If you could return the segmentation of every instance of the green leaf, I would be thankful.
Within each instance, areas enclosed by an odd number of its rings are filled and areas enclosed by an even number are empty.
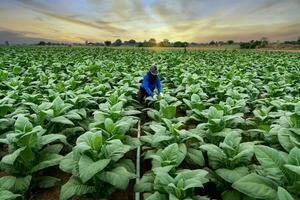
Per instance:
[[[106,118],[104,123],[105,125],[105,130],[106,130],[110,133],[112,133],[113,132],[115,127],[114,123],[110,118]]]
[[[201,145],[200,148],[207,151],[208,156],[209,160],[209,164],[215,169],[221,167],[223,162],[227,159],[227,158],[223,151],[217,146],[213,144],[203,144],[205,145]]]
[[[278,187],[277,195],[279,200],[294,200],[294,199],[290,194],[290,193],[283,188],[282,187]]]
[[[19,197],[21,197],[21,195],[17,194],[15,194],[7,190],[0,188],[0,199],[3,200],[13,200]]]
[[[59,165],[59,168],[63,171],[68,173],[72,173],[73,169],[77,166],[78,161],[75,160],[73,156],[74,156],[73,150],[72,152],[71,152],[64,157],[61,161]]]
[[[41,141],[41,142],[43,146],[51,143],[57,141],[59,141],[64,144],[67,144],[66,137],[66,136],[58,134],[46,134],[48,135],[43,135]]]
[[[129,180],[134,178],[136,177],[135,174],[128,172],[125,167],[116,167],[110,171],[106,171],[99,174],[98,176],[101,180],[111,184],[112,185],[119,189],[125,190],[127,187],[129,183]]]
[[[215,172],[221,177],[225,180],[230,183],[234,183],[234,182],[239,180],[241,178],[249,174],[248,169],[247,167],[239,167],[232,170],[223,168],[224,169],[217,169]]]
[[[23,147],[25,146],[31,148],[36,146],[38,142],[38,138],[37,133],[33,132],[28,132],[30,133],[27,133],[21,136],[17,141],[17,143],[19,147]]]
[[[82,155],[79,161],[79,171],[80,177],[83,183],[85,183],[98,173],[101,171],[110,163],[111,159],[103,159],[95,162],[87,156],[86,155]]]
[[[162,107],[162,112],[164,117],[168,119],[172,119],[176,117],[176,107],[174,106],[167,106],[163,108]]]
[[[222,193],[222,199],[225,200],[241,200],[241,193],[237,192],[239,191],[233,190],[226,190],[226,191]]]
[[[178,154],[176,164],[178,166],[182,163],[185,158],[187,154],[187,148],[185,144],[183,143],[179,144],[179,146],[178,151],[179,149],[177,156]]]
[[[58,154],[49,153],[49,154],[42,155],[42,157],[39,163],[36,165],[31,169],[31,173],[33,173],[39,171],[39,170],[44,169],[48,167],[54,166],[59,164],[63,157],[64,156],[62,156]]]
[[[70,125],[74,125],[74,123],[70,120],[63,116],[59,116],[59,117],[52,118],[51,121],[51,122],[65,124]]]
[[[144,174],[142,178],[135,184],[134,189],[135,192],[151,192],[153,189],[154,178],[155,178],[153,174],[149,173],[148,174]]]
[[[20,131],[23,132],[28,132],[32,131],[33,127],[33,126],[29,120],[29,119],[23,116],[19,116],[16,121],[15,124],[15,129]]]
[[[9,176],[5,176],[0,178],[0,188],[1,188],[12,191],[12,192],[17,193],[24,193],[28,190],[31,180],[32,177],[31,176],[21,177]]]
[[[41,188],[50,188],[54,186],[58,185],[58,184],[60,181],[61,180],[55,177],[49,176],[40,176],[42,177],[37,177],[36,179],[38,187]]]
[[[173,164],[177,163],[179,151],[179,148],[177,143],[173,143],[175,144],[172,144],[168,146],[164,149],[161,151],[160,155],[162,162],[167,163],[165,164],[170,164],[174,163]]]
[[[204,166],[205,162],[203,155],[201,150],[196,149],[192,148],[189,148],[187,149],[188,151],[187,155],[189,159],[190,159],[196,164],[200,166]]]
[[[267,172],[269,176],[279,181],[281,181],[284,176],[283,170],[282,170],[285,163],[284,158],[283,160],[282,156],[279,151],[267,146],[258,145],[254,147],[255,150],[255,154],[257,159],[263,167],[266,172]]]
[[[90,193],[94,193],[96,191],[96,187],[82,184],[79,179],[72,176],[67,183],[62,186],[60,194],[60,200],[67,200],[70,198],[74,196],[78,196]]]
[[[277,193],[275,188],[277,188],[277,185],[269,179],[258,175],[253,173],[243,177],[237,181],[233,183],[232,187],[241,192],[251,197],[261,199],[276,199]]]
[[[286,130],[282,129],[284,130],[282,130],[277,134],[279,142],[284,149],[288,152],[294,147],[293,143],[291,142],[290,135],[290,131]]]
[[[145,196],[144,199],[147,200],[167,200],[168,199],[165,195],[158,193],[160,192],[156,192],[150,195],[143,195]]]
[[[289,153],[288,160],[288,164],[290,164],[300,166],[300,149],[296,147],[294,147]]]
[[[117,140],[110,140],[111,144],[106,145],[105,152],[106,150],[106,158],[110,158],[112,160],[116,162],[117,161],[123,157],[125,153],[127,153],[132,148],[128,145],[124,145],[121,141]]]
[[[20,148],[16,150],[11,154],[4,156],[1,161],[2,162],[6,164],[13,165],[16,159],[19,157],[20,153],[26,149],[26,147],[21,147],[23,148]]]
[[[72,110],[73,111],[71,111],[64,115],[64,117],[68,118],[69,119],[77,120],[81,120],[82,118],[79,114]]]
[[[40,150],[40,155],[44,155],[50,153],[52,153],[59,154],[59,153],[62,149],[63,148],[63,144],[53,144],[51,145],[47,145],[41,152]]]
[[[300,176],[300,166],[298,166],[286,164],[287,165],[283,165],[288,169],[289,169],[289,170],[294,172]]]
[[[219,110],[212,106],[211,106],[208,111],[208,118],[211,119],[218,119],[222,118],[223,114],[223,111],[219,111]]]

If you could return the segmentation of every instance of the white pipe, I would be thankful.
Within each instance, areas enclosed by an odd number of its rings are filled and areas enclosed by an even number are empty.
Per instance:
[[[140,147],[139,145],[137,149],[136,160],[136,173],[137,179],[136,177],[136,182],[137,184],[140,178]],[[138,129],[137,138],[140,138],[140,119],[138,122]],[[137,192],[135,194],[135,200],[140,200],[140,194],[141,193]]]

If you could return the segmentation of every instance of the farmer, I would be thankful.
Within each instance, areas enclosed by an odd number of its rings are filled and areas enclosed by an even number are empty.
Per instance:
[[[139,102],[142,103],[143,100],[145,96],[152,96],[156,101],[158,96],[154,93],[155,88],[157,89],[160,97],[163,97],[162,88],[159,77],[157,74],[157,68],[155,65],[151,65],[148,72],[144,75],[138,94],[138,98],[137,96]]]

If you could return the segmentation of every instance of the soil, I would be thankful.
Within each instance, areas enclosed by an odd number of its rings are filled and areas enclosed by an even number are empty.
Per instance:
[[[57,167],[53,168],[49,168],[43,171],[42,171],[40,175],[45,174],[46,174],[49,176],[53,176],[61,179],[61,180],[60,184],[54,187],[45,189],[35,188],[31,191],[29,199],[32,200],[59,200],[60,190],[62,185],[67,182],[71,175],[62,171]],[[74,198],[71,200],[79,200],[78,198]]]
[[[135,182],[135,180],[131,180],[127,189],[128,190],[123,191],[121,190],[117,190],[107,199],[110,200],[134,200],[135,193],[134,193],[133,189]]]
[[[209,182],[205,184],[203,188],[201,188],[197,191],[199,195],[204,196],[209,196],[211,200],[217,199],[215,200],[221,200],[222,198],[220,192],[218,192],[218,191],[215,184],[213,182]]]
[[[244,119],[253,118],[254,116],[253,112],[248,112],[250,113],[245,113],[243,117]]]
[[[186,111],[183,110],[179,107],[177,107],[176,110],[176,117],[181,117],[186,116]]]

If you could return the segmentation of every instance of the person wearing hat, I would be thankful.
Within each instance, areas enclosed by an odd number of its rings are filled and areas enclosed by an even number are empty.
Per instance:
[[[157,99],[157,95],[154,92],[155,89],[157,89],[159,94],[159,96],[163,97],[162,88],[159,76],[157,74],[157,68],[155,65],[151,65],[148,72],[145,74],[141,83],[140,89],[138,93],[138,101],[141,102],[142,102],[144,97],[147,96],[152,96],[155,100]]]

